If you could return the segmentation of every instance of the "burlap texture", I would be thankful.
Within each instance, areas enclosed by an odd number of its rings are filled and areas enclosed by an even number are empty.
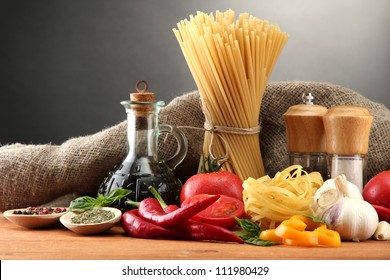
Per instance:
[[[126,120],[116,125],[95,134],[71,139],[60,145],[32,145],[14,144],[0,147],[0,210],[51,203],[60,206],[67,206],[70,200],[79,195],[88,195],[95,196],[98,188],[104,178],[113,167],[121,162],[126,152]],[[307,82],[275,82],[268,85],[263,99],[261,111],[261,131],[260,135],[263,160],[267,174],[273,176],[276,172],[285,168],[288,164],[284,121],[282,116],[290,106],[300,103],[302,94],[312,92],[315,97],[315,103],[328,107],[336,105],[359,105],[368,108],[374,118],[373,124],[370,135],[368,169],[369,178],[382,171],[390,169],[390,150],[388,146],[390,135],[390,112],[384,105],[373,102],[354,91],[344,87],[327,83]],[[198,91],[194,91],[175,98],[166,107],[161,110],[159,118],[160,122],[179,126],[203,127],[204,116],[201,110]],[[189,149],[186,159],[176,168],[176,173],[183,182],[190,176],[197,172],[200,154],[202,150],[204,132],[199,130],[183,128],[189,143]],[[176,149],[173,139],[161,143],[160,152],[162,157],[166,157]]]

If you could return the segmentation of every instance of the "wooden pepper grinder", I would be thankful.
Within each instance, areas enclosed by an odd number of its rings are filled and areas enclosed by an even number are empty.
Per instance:
[[[307,94],[303,94],[303,104],[294,105],[289,108],[284,115],[284,118],[287,131],[287,149],[289,153],[289,161],[290,165],[294,165],[298,164],[302,166],[305,171],[309,172],[316,171],[320,173],[325,181],[327,177],[327,166],[326,141],[324,127],[322,118],[327,112],[327,108],[322,106],[313,104],[314,96],[311,93]]]
[[[326,136],[326,143],[328,156],[329,172],[330,179],[342,174],[346,176],[347,180],[353,183],[362,191],[367,179],[367,161],[369,138],[370,131],[373,120],[373,117],[365,107],[355,106],[339,105],[341,106],[335,106],[329,109],[327,114],[323,117]]]

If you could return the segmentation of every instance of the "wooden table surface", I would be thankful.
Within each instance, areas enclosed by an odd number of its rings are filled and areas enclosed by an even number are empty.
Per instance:
[[[343,259],[354,260],[359,259],[390,260],[390,241],[376,241],[372,240],[361,242],[343,242],[341,248],[314,248],[296,247],[280,245],[268,247],[261,247],[245,244],[239,244],[212,242],[164,240],[154,240],[138,239],[127,236],[120,226],[116,226],[106,233],[92,236],[84,236],[78,235],[63,227],[60,223],[52,227],[43,229],[26,229],[8,221],[0,213],[0,260],[72,260],[76,259],[109,260],[201,260],[209,259],[216,260],[238,260],[242,259],[249,260],[261,259],[266,260],[285,260],[289,259],[300,260],[304,259],[325,260]]]

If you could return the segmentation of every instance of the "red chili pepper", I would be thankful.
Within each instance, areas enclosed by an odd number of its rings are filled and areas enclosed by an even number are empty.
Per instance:
[[[177,230],[172,229],[168,229],[148,222],[144,220],[138,216],[138,209],[132,209],[134,210],[126,211],[122,216],[122,227],[130,236],[140,238],[155,239],[159,238],[174,239],[189,239],[188,235],[184,233]]]
[[[200,222],[190,219],[185,222],[174,228],[185,233],[190,237],[195,240],[207,240],[220,241],[231,242],[244,243],[244,241],[238,236],[229,230],[222,227],[209,224],[202,222]]]
[[[173,211],[168,213],[165,212],[159,201],[155,198],[147,198],[141,201],[139,206],[138,211],[139,216],[145,220],[160,226],[165,227],[172,227],[181,224],[209,206],[219,199],[220,195],[211,195],[206,198],[184,206]]]
[[[222,227],[217,226],[189,219],[176,227],[177,229],[184,232],[191,238],[195,240],[209,240],[231,242],[244,243],[244,240],[232,232]],[[176,211],[181,208],[175,205],[167,205],[159,194],[152,189],[150,189],[153,194],[158,202],[165,213],[171,213]]]

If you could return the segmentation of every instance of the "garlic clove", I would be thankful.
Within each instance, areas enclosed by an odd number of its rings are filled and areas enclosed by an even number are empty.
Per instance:
[[[314,201],[318,204],[319,207],[324,208],[334,204],[339,198],[339,193],[337,190],[333,180],[331,179],[326,181],[325,181],[321,187],[317,190],[314,197]]]
[[[383,221],[379,222],[376,230],[373,236],[373,238],[374,238],[378,240],[390,240],[390,224],[386,221]]]
[[[321,196],[317,199],[317,203],[320,208],[326,208],[336,203],[339,198],[338,192],[336,190],[330,189],[328,190],[323,192]]]

